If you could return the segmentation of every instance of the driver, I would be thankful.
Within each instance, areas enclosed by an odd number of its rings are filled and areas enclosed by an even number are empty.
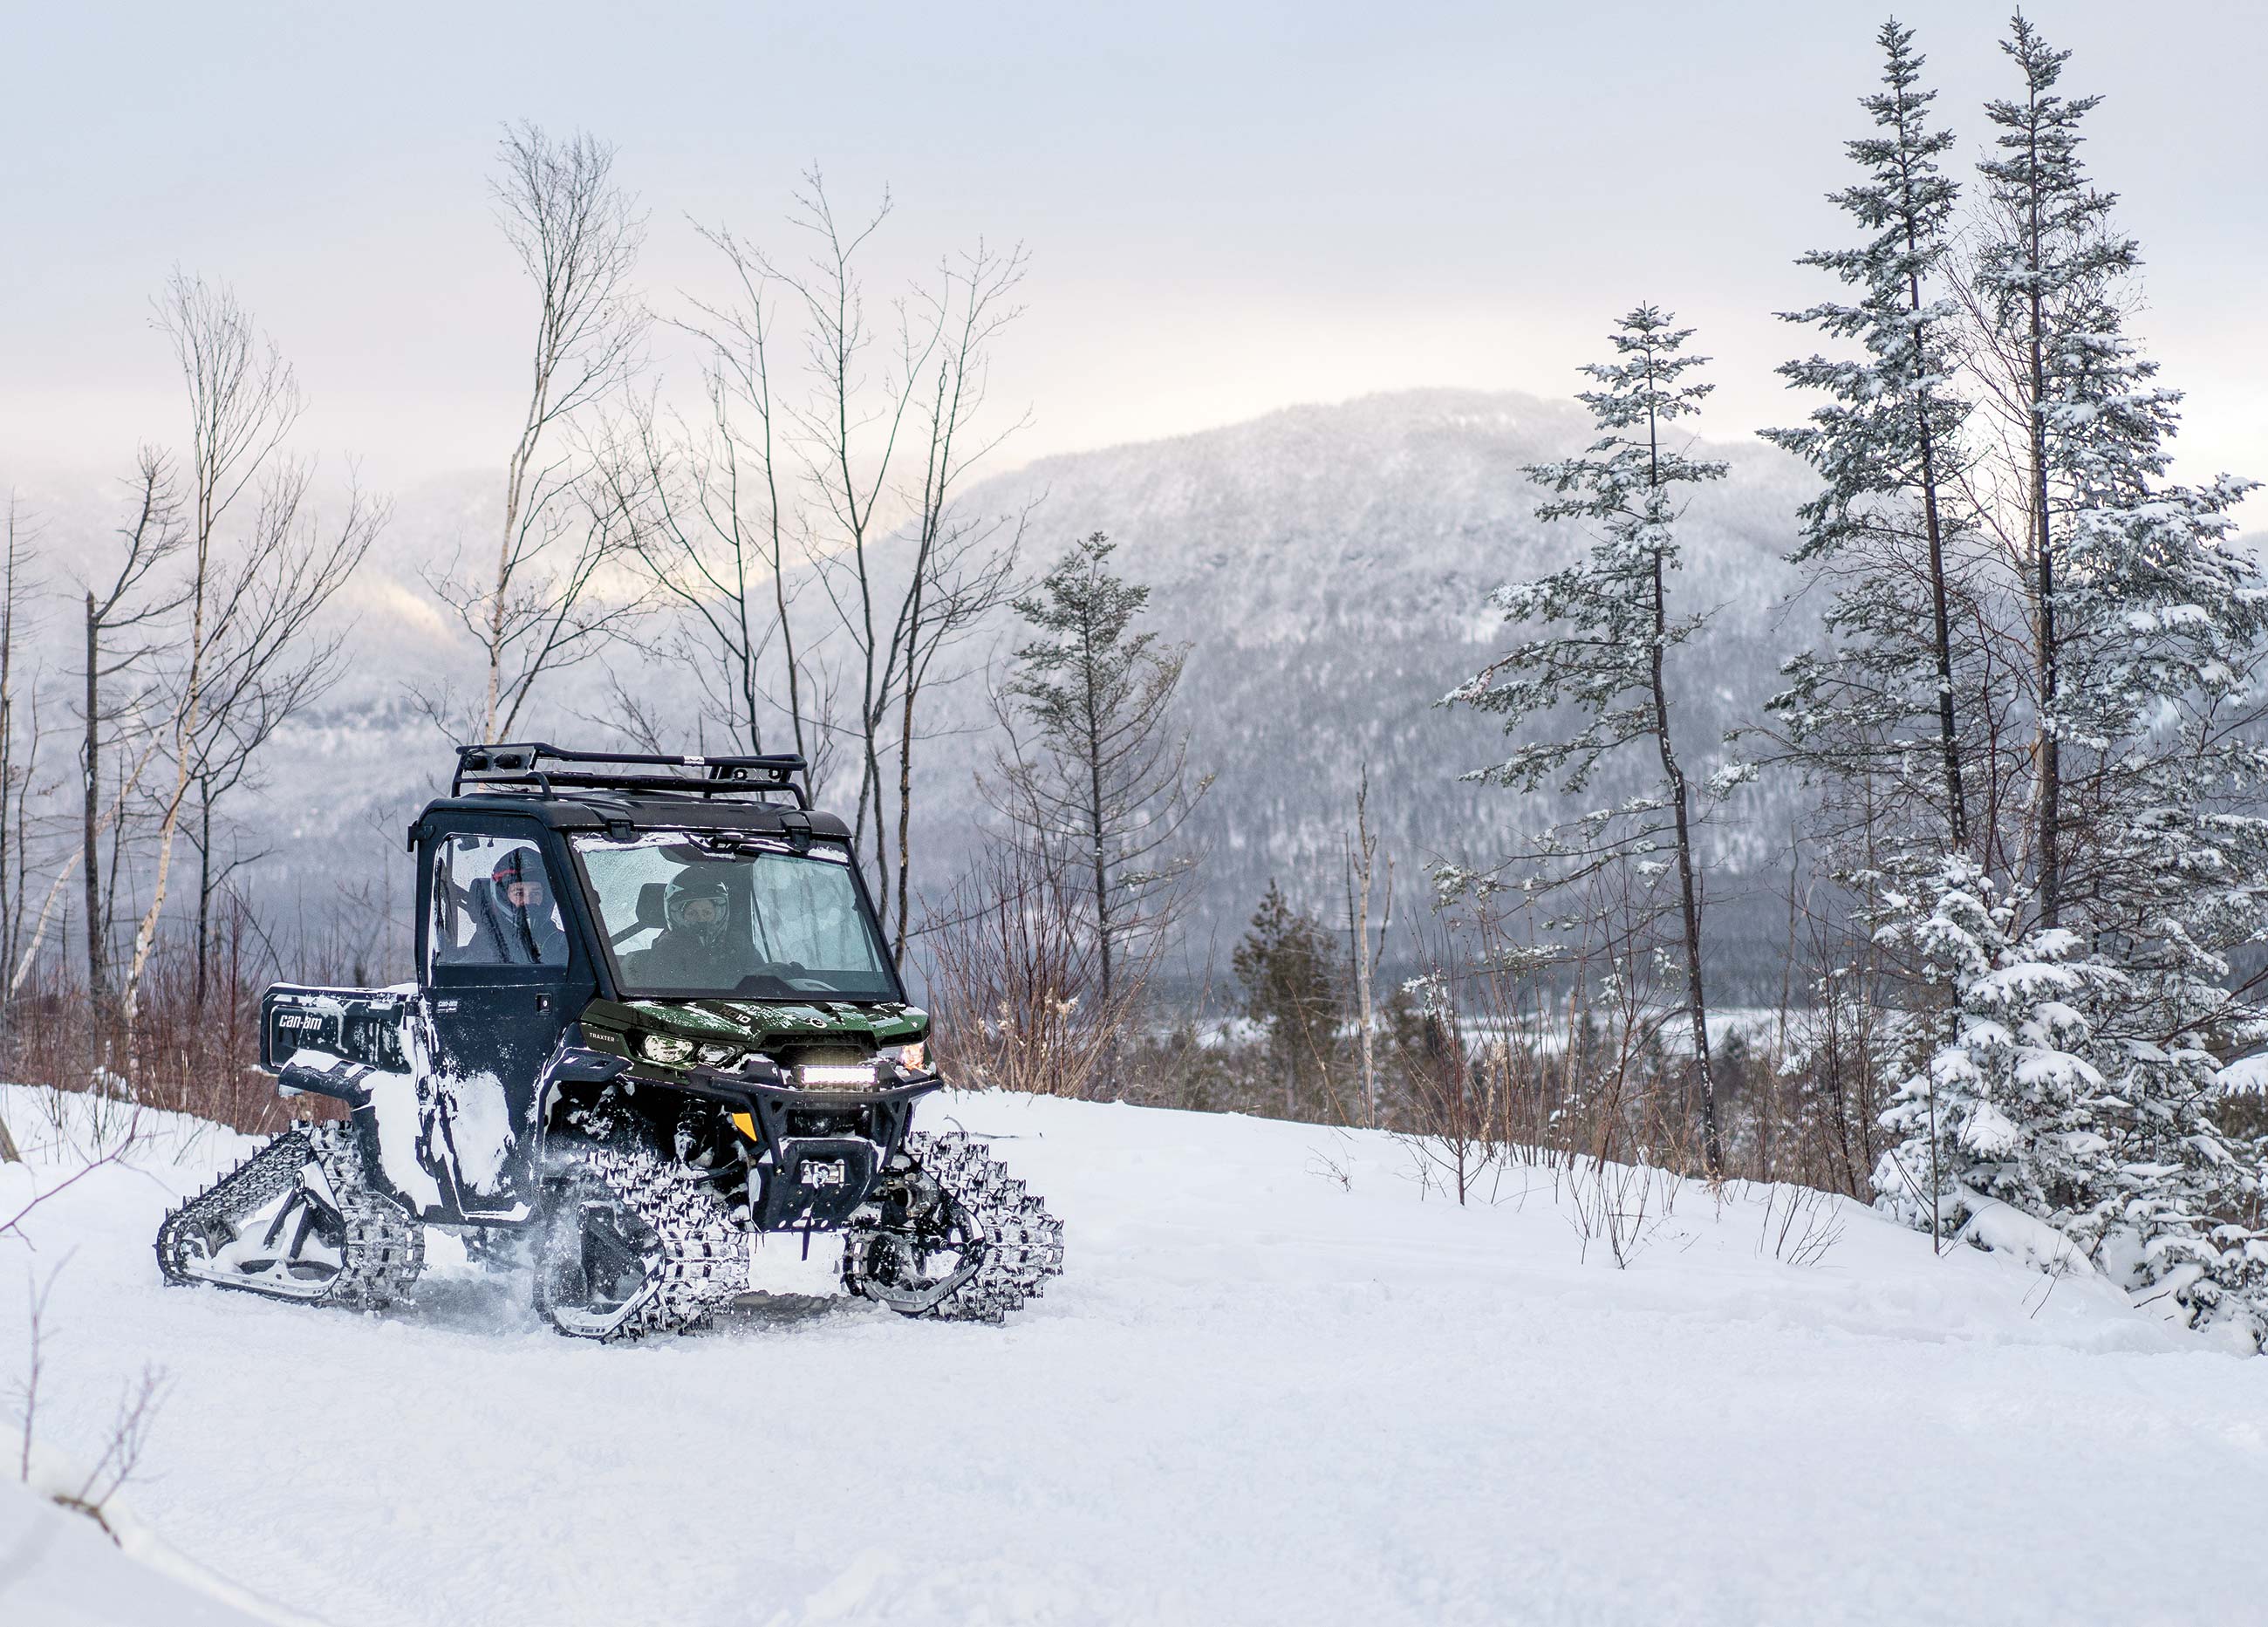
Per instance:
[[[532,848],[518,848],[501,856],[490,878],[502,959],[506,964],[563,965],[567,960],[565,932],[549,893],[543,861]]]
[[[721,877],[689,867],[669,881],[665,895],[665,927],[652,944],[637,955],[635,968],[626,967],[641,983],[690,988],[732,989],[755,968],[747,940],[733,941],[729,931],[730,895]]]

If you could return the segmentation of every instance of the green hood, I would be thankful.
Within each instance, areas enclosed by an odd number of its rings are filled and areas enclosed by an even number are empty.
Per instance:
[[[895,1004],[865,1005],[817,1001],[780,1002],[714,998],[681,999],[593,1000],[583,1015],[586,1042],[602,1049],[630,1051],[627,1036],[635,1032],[659,1032],[716,1042],[731,1042],[760,1052],[832,1038],[854,1042],[867,1049],[908,1044],[924,1040],[931,1026],[928,1013],[917,1007]]]

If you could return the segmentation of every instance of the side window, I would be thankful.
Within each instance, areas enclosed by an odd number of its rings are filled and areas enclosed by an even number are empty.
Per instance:
[[[467,834],[444,837],[435,848],[429,945],[431,965],[436,968],[482,965],[564,967],[568,960],[567,937],[554,880],[539,849],[526,838]]]

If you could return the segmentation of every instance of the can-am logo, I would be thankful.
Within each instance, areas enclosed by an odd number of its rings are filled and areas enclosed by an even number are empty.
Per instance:
[[[842,1187],[846,1182],[846,1169],[843,1160],[825,1162],[814,1161],[803,1163],[800,1169],[801,1184],[814,1187]]]
[[[277,1025],[280,1028],[295,1029],[319,1028],[321,1025],[321,1019],[316,1016],[284,1014],[277,1017]]]

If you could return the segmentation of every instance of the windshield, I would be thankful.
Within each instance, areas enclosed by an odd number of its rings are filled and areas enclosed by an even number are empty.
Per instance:
[[[625,995],[899,1000],[900,989],[846,859],[821,851],[804,856],[759,845],[750,838],[659,830],[622,839],[578,835],[572,842],[586,875],[601,931],[610,942]]]

